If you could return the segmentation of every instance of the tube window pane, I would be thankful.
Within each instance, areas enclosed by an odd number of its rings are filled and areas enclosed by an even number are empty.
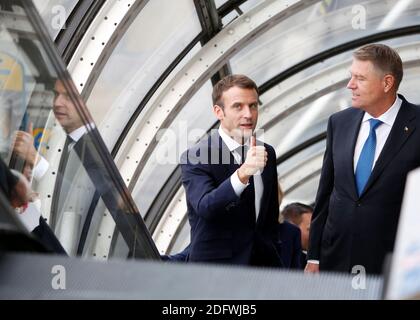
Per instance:
[[[39,12],[50,35],[53,40],[56,38],[61,29],[65,28],[66,21],[70,15],[77,4],[79,0],[33,0],[34,4]]]
[[[266,82],[274,76],[296,64],[318,53],[347,42],[383,31],[420,24],[420,1],[401,1],[397,0],[379,1],[364,1],[344,0],[342,1],[333,1],[328,6],[323,0],[305,9],[280,23],[261,36],[257,38],[231,59],[231,67],[234,72],[247,74],[259,84]]]
[[[132,195],[144,215],[170,175],[179,163],[180,155],[189,147],[195,144],[198,138],[202,137],[206,132],[208,127],[212,125],[216,120],[212,110],[212,104],[211,97],[212,87],[210,82],[207,82],[190,100],[174,120],[169,128],[161,132],[161,136],[158,144],[141,174]]]
[[[101,73],[88,99],[88,105],[93,116],[100,128],[119,126],[114,135],[117,137],[140,103],[162,74],[181,52],[201,31],[201,27],[197,17],[195,7],[192,1],[186,0],[175,1],[155,0],[147,3],[120,40]],[[105,140],[111,150],[115,139]]]

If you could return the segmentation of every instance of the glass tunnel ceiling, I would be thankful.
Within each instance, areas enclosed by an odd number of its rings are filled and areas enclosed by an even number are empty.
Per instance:
[[[411,100],[420,102],[415,85],[418,64],[417,49],[419,41],[420,3],[416,1],[352,1],[348,0],[326,1],[283,1],[289,5],[287,11],[280,5],[281,1],[214,1],[217,9],[235,2],[241,5],[221,18],[223,29],[208,43],[199,43],[198,38],[203,31],[193,0],[171,1],[148,1],[120,1],[113,7],[104,5],[102,11],[92,23],[92,30],[98,30],[105,17],[119,11],[134,15],[124,32],[114,38],[114,47],[97,43],[97,49],[105,59],[87,60],[86,56],[91,55],[92,33],[88,31],[70,63],[73,78],[88,80],[91,73],[96,73],[90,87],[79,87],[86,94],[88,107],[94,118],[109,150],[113,152],[118,167],[148,225],[159,243],[159,232],[171,238],[189,233],[176,229],[185,220],[182,206],[173,203],[184,201],[177,170],[177,163],[160,164],[156,159],[166,140],[160,129],[171,128],[189,138],[187,144],[181,144],[184,149],[216,124],[211,111],[211,77],[225,64],[234,73],[244,73],[254,78],[262,90],[259,126],[265,130],[264,140],[275,147],[280,162],[278,168],[279,180],[286,193],[284,203],[294,200],[313,203],[325,144],[324,137],[328,115],[349,106],[349,92],[345,89],[352,50],[370,39],[397,47],[406,62],[406,73],[400,91]],[[181,151],[179,145],[172,144],[167,153],[177,159]],[[157,210],[153,210],[162,194],[173,197]],[[366,12],[366,22],[355,20],[361,27],[354,27],[354,17],[361,17]],[[165,251],[171,245],[165,240],[166,247],[159,248]],[[156,138],[158,131],[161,135],[159,144]],[[172,232],[166,232],[170,224]],[[287,12],[286,17],[278,12]]]
[[[46,0],[34,0],[33,2],[36,8],[40,14],[44,22],[48,22],[49,23],[44,23],[51,37],[54,39],[56,38],[62,28],[65,27],[66,19],[68,17],[72,14],[73,10],[79,2],[78,0],[56,0],[52,1]]]

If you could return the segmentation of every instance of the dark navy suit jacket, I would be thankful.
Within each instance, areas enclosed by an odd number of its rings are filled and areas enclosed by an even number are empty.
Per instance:
[[[275,151],[271,146],[265,144],[268,155],[268,161],[262,173],[262,179],[264,188],[258,220],[256,221],[254,206],[255,205],[253,183],[249,184],[239,198],[235,193],[230,180],[231,175],[239,168],[230,152],[218,133],[216,132],[182,154],[181,158],[182,180],[186,192],[188,215],[191,228],[191,245],[188,260],[199,262],[214,262],[245,265],[281,266],[279,253],[276,246],[279,240],[277,229],[279,212],[277,175]]]
[[[39,220],[39,224],[32,232],[44,246],[52,252],[56,253],[57,254],[67,255],[66,251],[65,250],[53,232],[45,221],[43,217],[41,216]]]
[[[360,196],[357,194],[354,174],[353,157],[355,146],[364,112],[355,108],[349,108],[333,115],[329,119],[327,135],[327,145],[310,231],[310,246],[307,260],[315,259],[320,261],[320,270],[328,270],[348,272],[356,265],[364,266],[367,273],[381,273],[386,254],[393,250],[407,173],[420,165],[420,108],[406,101],[404,97],[400,96],[403,102],[386,142],[375,165],[364,190]]]
[[[301,245],[301,236],[300,229],[294,225],[288,222],[285,222],[278,225],[279,241],[276,243],[276,247],[279,253],[280,257],[280,262],[281,266],[285,268],[296,269],[302,269],[303,264],[301,260],[302,256]],[[182,252],[172,255],[165,255],[161,256],[163,261],[180,262],[187,262],[190,249],[190,244]]]
[[[278,228],[279,236],[279,243],[277,244],[280,255],[282,262],[284,268],[297,269],[302,269],[301,258],[302,251],[301,246],[301,234],[300,229],[296,226],[286,221],[283,222],[279,224]]]

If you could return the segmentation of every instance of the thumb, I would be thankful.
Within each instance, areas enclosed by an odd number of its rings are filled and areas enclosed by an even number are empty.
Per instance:
[[[253,136],[252,134],[250,143],[251,147],[255,147],[256,145],[256,139],[254,135]]]
[[[33,136],[33,123],[31,122],[30,121],[28,129],[28,133],[32,136]]]

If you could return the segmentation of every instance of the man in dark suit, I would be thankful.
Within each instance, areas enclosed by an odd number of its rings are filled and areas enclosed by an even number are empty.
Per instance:
[[[214,131],[209,137],[185,152],[181,157],[182,179],[186,192],[189,222],[191,226],[191,243],[188,260],[198,262],[211,262],[244,265],[269,266],[281,266],[281,260],[276,247],[278,240],[278,189],[275,150],[270,146],[257,141],[253,135],[258,120],[258,90],[255,82],[243,75],[232,75],[224,78],[215,85],[213,91],[213,110],[220,123],[219,129]]]
[[[70,91],[66,88],[73,83],[57,80],[54,88],[55,96],[53,108],[54,115],[57,120],[67,135],[54,192],[55,196],[51,211],[58,213],[55,222],[56,230],[61,231],[64,214],[71,214],[78,222],[74,230],[73,245],[69,246],[69,254],[82,254],[85,246],[96,206],[100,197],[112,215],[120,219],[126,215],[128,205],[114,186],[117,178],[111,175],[113,163],[106,163],[100,150],[105,150],[106,148],[95,125],[88,112],[83,112],[87,108],[79,96],[69,97]]]
[[[164,261],[177,262],[187,262],[190,249],[190,244],[188,244],[184,249],[184,250],[178,253],[169,255],[161,255],[161,259]]]
[[[61,164],[57,177],[55,195],[51,211],[57,214],[52,216],[52,221],[59,219],[64,211],[72,212],[75,205],[83,197],[85,198],[92,197],[93,192],[88,191],[94,188],[88,178],[80,175],[82,164],[78,156],[80,150],[86,150],[86,145],[85,140],[91,135],[81,118],[74,104],[74,100],[70,97],[63,80],[57,79],[54,86],[55,97],[53,103],[53,111],[56,118],[68,137],[65,144],[63,157],[66,161]],[[34,140],[32,130],[32,125],[30,122],[28,132],[18,130],[15,134],[13,150],[14,154],[19,158],[24,160],[24,166],[23,171],[28,180],[41,180],[47,171],[49,166],[48,161],[43,158],[34,147]],[[39,209],[33,210],[26,210],[23,215],[34,215],[33,221],[36,219],[35,215],[39,215],[39,225],[30,224],[30,231],[35,235],[48,247],[57,253],[64,253],[66,252],[45,220],[40,214]],[[77,195],[70,199],[67,199],[71,188],[80,190]],[[86,188],[82,183],[72,186],[76,178],[90,185]],[[72,169],[67,172],[64,170],[69,162],[73,163]],[[90,143],[89,149],[96,150]],[[65,180],[67,180],[67,185],[63,185]]]
[[[332,115],[328,122],[326,151],[310,230],[310,244],[306,272],[317,272],[327,270],[349,272],[356,266],[363,266],[367,273],[381,273],[385,256],[393,249],[407,173],[420,165],[420,130],[415,128],[420,126],[420,108],[410,103],[401,95],[396,94],[403,75],[402,61],[397,52],[385,45],[371,44],[354,51],[351,69],[351,78],[347,86],[352,92],[352,107]]]
[[[301,234],[298,227],[286,221],[278,224],[278,239],[275,244],[277,250],[279,254],[280,259],[279,264],[282,268],[291,269],[303,269],[306,264],[306,256],[303,264],[302,259]],[[184,250],[176,254],[168,255],[161,255],[162,261],[177,262],[187,262],[190,249],[190,243]]]
[[[304,269],[301,261],[302,250],[301,243],[301,233],[298,227],[288,221],[284,221],[278,224],[279,240],[276,246],[281,258],[282,267],[288,269]]]
[[[101,191],[100,195],[104,194],[110,184],[101,161],[99,161],[94,137],[99,135],[92,121],[85,125],[74,103],[74,97],[70,98],[68,91],[63,80],[57,79],[54,88],[55,97],[53,103],[53,112],[58,122],[67,135],[66,143],[63,149],[63,159],[58,170],[51,212],[57,213],[51,217],[52,226],[60,225],[63,213],[72,214],[81,220],[79,224],[83,226],[86,209],[78,211],[76,203],[85,202],[93,197],[95,188]],[[28,132],[18,131],[15,135],[13,152],[17,157],[23,159],[25,164],[24,172],[29,180],[33,178],[37,181],[42,179],[49,167],[49,163],[35,150],[31,123]],[[30,231],[56,252],[62,253],[66,252],[42,216],[39,216],[39,225],[33,227]],[[28,210],[23,214],[40,214],[38,210]],[[77,234],[74,239],[79,239],[82,231],[79,226],[76,229]],[[76,254],[76,243],[72,247],[69,254]],[[60,226],[54,230],[60,235]],[[79,101],[83,107],[83,102]],[[92,181],[96,183],[94,187]]]
[[[313,208],[310,206],[298,202],[294,202],[289,204],[284,207],[281,213],[285,220],[296,226],[300,229],[300,235],[301,251],[299,255],[300,265],[302,269],[305,268],[307,260],[307,252],[309,244],[309,237],[310,225],[312,216]]]

